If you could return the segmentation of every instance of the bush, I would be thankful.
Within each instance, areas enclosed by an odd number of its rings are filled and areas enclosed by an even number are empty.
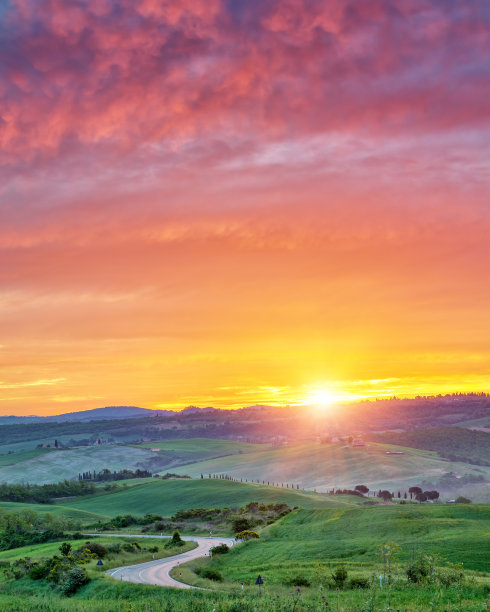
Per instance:
[[[294,586],[298,587],[303,586],[307,587],[311,586],[310,580],[303,575],[296,575],[294,576],[290,576],[285,578],[283,582],[284,585],[289,586]]]
[[[336,567],[332,575],[333,582],[335,587],[342,589],[347,579],[348,575],[346,568],[342,565]]]
[[[197,575],[203,578],[215,581],[222,582],[223,578],[222,574],[217,570],[209,568],[198,568],[194,570]]]
[[[364,589],[369,588],[370,584],[368,579],[367,578],[359,577],[354,577],[350,579],[349,583],[349,587],[352,589]]]
[[[408,566],[406,570],[406,574],[409,581],[413,583],[419,583],[429,581],[430,578],[433,571],[433,567],[432,558],[427,555],[422,555],[417,558],[415,562]]]
[[[108,549],[104,546],[96,542],[86,542],[83,546],[79,548],[79,551],[88,550],[95,555],[100,559],[106,557],[108,553]]]
[[[465,497],[461,496],[460,496],[454,501],[457,503],[469,504],[472,503],[471,500]]]
[[[232,522],[233,530],[236,534],[237,533],[248,530],[253,526],[249,520],[245,517],[236,517]]]
[[[78,589],[88,583],[90,579],[89,578],[86,572],[81,566],[75,565],[68,570],[64,578],[60,584],[59,587],[62,593],[66,595],[70,595],[76,593]]]
[[[177,546],[183,546],[185,543],[182,539],[179,532],[175,531],[172,537],[165,545],[166,548],[169,548]]]
[[[229,552],[230,548],[225,544],[221,544],[210,549],[211,554],[224,554]]]
[[[258,533],[254,531],[249,530],[245,530],[236,534],[236,539],[243,540],[259,539],[260,537]]]

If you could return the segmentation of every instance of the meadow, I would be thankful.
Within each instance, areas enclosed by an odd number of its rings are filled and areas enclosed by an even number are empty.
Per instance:
[[[483,475],[486,480],[490,482],[490,468],[486,466],[477,466],[459,462],[453,462],[438,456],[435,452],[386,444],[374,443],[359,447],[338,443],[329,444],[307,443],[259,450],[240,455],[234,455],[203,461],[175,469],[175,473],[185,473],[197,478],[201,473],[226,474],[238,478],[285,483],[298,483],[301,488],[316,489],[320,491],[327,491],[332,488],[352,488],[358,484],[365,484],[372,490],[387,489],[391,491],[406,490],[411,486],[420,484],[422,479],[437,482],[442,475],[453,470],[460,476],[469,475],[478,476]],[[490,502],[490,485],[487,481],[471,492],[476,496],[474,501]],[[393,451],[402,452],[398,455],[386,454]]]
[[[152,511],[167,517],[179,510],[193,508],[233,507],[242,506],[252,501],[259,501],[265,503],[285,503],[291,506],[301,506],[306,508],[321,507],[340,507],[358,502],[359,498],[348,496],[329,496],[309,491],[294,490],[286,488],[268,486],[260,484],[244,483],[218,479],[200,478],[196,479],[171,479],[167,480],[151,479],[140,484],[132,485],[122,490],[79,499],[67,500],[62,503],[64,507],[107,516],[130,513],[136,515],[143,515]]]
[[[185,580],[206,587],[200,591],[184,591],[118,582],[89,567],[92,581],[68,600],[43,584],[25,579],[0,586],[0,606],[12,612],[36,611],[51,612],[188,612],[274,612],[283,611],[300,612],[325,610],[339,612],[378,612],[389,610],[404,612],[485,612],[488,608],[489,561],[485,553],[489,546],[490,507],[446,504],[368,507],[352,506],[317,509],[298,509],[262,531],[260,539],[239,545],[227,554],[191,563],[190,567],[205,566],[223,573],[224,583],[198,578],[188,566],[179,566]],[[462,562],[467,569],[465,581],[442,588],[437,585],[408,585],[404,569],[413,556],[421,552],[437,556],[452,562]],[[377,547],[392,539],[401,546],[393,562],[392,581],[379,588],[378,575],[385,570]],[[368,587],[359,589],[333,589],[327,584],[331,574],[340,563],[346,567],[349,578],[364,578],[369,581]],[[0,561],[25,554],[41,556],[51,554],[60,544],[51,543],[2,553]],[[301,586],[299,594],[294,583],[298,576],[309,581],[311,586]],[[265,582],[260,592],[254,583],[259,572]],[[110,538],[101,537],[98,542],[110,544]],[[127,563],[133,563],[136,557],[128,555]],[[245,584],[243,592],[240,587],[242,580]]]

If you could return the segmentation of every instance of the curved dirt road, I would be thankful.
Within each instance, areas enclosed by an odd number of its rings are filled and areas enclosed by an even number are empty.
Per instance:
[[[222,544],[232,546],[234,542],[233,538],[219,537],[188,537],[184,536],[182,539],[196,542],[198,545],[195,549],[181,554],[157,560],[134,565],[115,568],[107,571],[106,574],[111,576],[116,579],[136,583],[150,584],[160,586],[182,588],[197,588],[176,580],[169,575],[170,571],[181,563],[209,555],[209,550],[213,547]],[[168,539],[166,536],[144,536],[134,534],[135,538],[145,537]],[[132,537],[127,536],[111,534],[112,537]],[[110,534],[104,534],[105,537]]]

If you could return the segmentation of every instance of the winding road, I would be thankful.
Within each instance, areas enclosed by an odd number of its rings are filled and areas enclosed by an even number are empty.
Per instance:
[[[105,573],[116,579],[136,583],[150,584],[160,586],[182,588],[197,588],[174,579],[169,575],[170,571],[181,563],[209,555],[209,552],[212,547],[222,544],[232,546],[235,542],[233,538],[219,537],[194,537],[182,536],[183,540],[196,542],[198,545],[195,549],[181,554],[152,561],[129,566],[125,566],[109,570]],[[150,536],[138,534],[134,534],[134,538],[141,538],[148,537],[152,539],[169,539],[170,536]],[[109,534],[103,533],[104,537],[123,537],[127,538],[132,536],[128,534],[124,535],[120,534]],[[85,535],[102,535],[93,533]]]

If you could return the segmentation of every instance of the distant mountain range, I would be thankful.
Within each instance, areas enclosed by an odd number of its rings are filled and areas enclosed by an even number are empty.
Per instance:
[[[32,423],[39,422],[85,422],[97,420],[110,420],[132,418],[138,418],[152,416],[175,415],[174,411],[146,409],[134,406],[111,406],[107,407],[50,416],[39,416],[35,415],[25,416],[6,416],[0,417],[0,424]]]
[[[5,416],[0,416],[0,425],[43,422],[41,423],[54,422],[86,422],[100,420],[116,420],[132,418],[138,418],[158,416],[174,416],[177,414],[192,414],[218,412],[221,410],[211,407],[206,407],[202,408],[194,406],[189,406],[180,411],[147,409],[135,406],[109,406],[100,408],[48,416],[31,415],[27,416],[17,416],[13,415]],[[246,410],[263,410],[271,407],[263,405],[256,405],[244,408]]]

